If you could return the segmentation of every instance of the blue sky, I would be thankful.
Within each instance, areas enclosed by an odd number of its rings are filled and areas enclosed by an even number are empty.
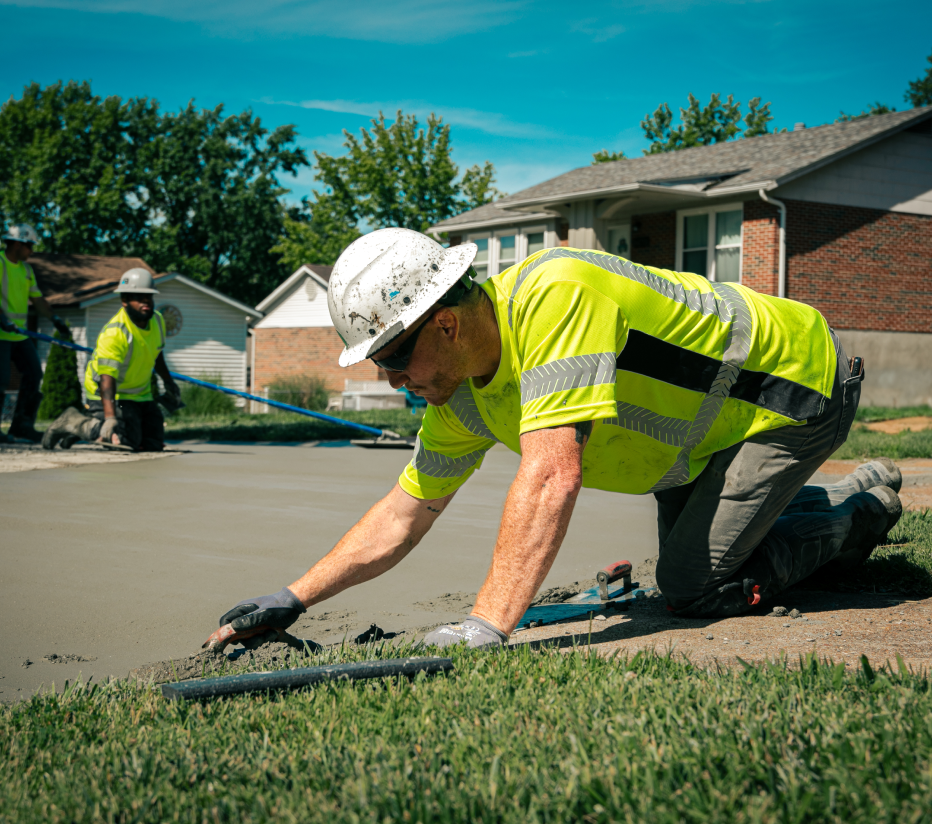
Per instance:
[[[705,102],[714,91],[744,102],[757,95],[771,101],[776,127],[832,122],[841,110],[857,113],[876,100],[903,109],[906,84],[924,72],[932,45],[932,2],[793,0],[666,0],[581,3],[526,0],[345,0],[326,2],[218,0],[0,0],[0,28],[4,33],[0,93],[20,97],[24,84],[89,79],[98,95],[150,96],[172,110],[191,100],[208,108],[223,102],[231,114],[250,107],[268,126],[295,123],[305,149],[340,154],[343,128],[356,132],[381,110],[442,115],[452,126],[454,157],[461,168],[489,159],[497,166],[500,188],[511,193],[591,161],[592,152],[609,147],[637,156],[646,143],[638,123],[664,101],[676,111],[690,91]],[[309,193],[314,180],[310,171],[284,181],[297,197]]]

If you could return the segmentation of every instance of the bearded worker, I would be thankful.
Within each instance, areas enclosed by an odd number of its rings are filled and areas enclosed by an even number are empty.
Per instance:
[[[243,601],[220,619],[238,630],[288,626],[308,607],[391,569],[415,547],[497,441],[521,455],[520,467],[507,498],[491,565],[470,617],[427,635],[428,644],[503,645],[537,592],[558,553],[582,487],[656,497],[659,529],[658,585],[671,611],[682,616],[729,616],[749,610],[828,563],[851,566],[865,560],[901,514],[899,469],[887,459],[866,464],[833,487],[805,486],[814,472],[845,441],[857,407],[863,372],[858,358],[850,362],[822,315],[807,305],[760,294],[735,283],[712,283],[701,276],[647,267],[604,253],[563,248],[543,250],[480,285],[472,281],[475,244],[447,248],[410,229],[385,229],[360,237],[338,258],[329,285],[330,315],[346,346],[339,361],[342,367],[370,358],[389,373],[390,384],[422,395],[428,403],[413,458],[394,487],[304,576],[277,594]]]

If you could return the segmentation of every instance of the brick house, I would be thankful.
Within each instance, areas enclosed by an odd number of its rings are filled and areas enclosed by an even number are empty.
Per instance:
[[[932,403],[932,187],[932,106],[807,129],[800,123],[794,131],[580,168],[432,226],[431,233],[446,233],[452,245],[472,240],[480,246],[476,267],[482,277],[492,276],[541,249],[560,245],[611,252],[646,265],[698,273],[714,281],[737,281],[764,293],[792,298],[815,306],[838,332],[847,351],[865,356],[868,374],[861,403],[893,405]]]
[[[331,392],[342,392],[346,380],[361,381],[377,381],[385,374],[368,361],[345,368],[340,367],[338,361],[343,345],[331,322],[326,294],[333,266],[303,265],[256,306],[256,310],[264,315],[252,327],[252,392],[261,395],[276,380],[314,375],[325,380]]]

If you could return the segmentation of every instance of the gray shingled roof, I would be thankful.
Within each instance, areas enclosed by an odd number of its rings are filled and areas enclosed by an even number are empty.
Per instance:
[[[646,184],[675,187],[683,191],[700,191],[709,196],[778,186],[924,119],[932,114],[931,106],[806,129],[640,157],[578,168],[497,201],[494,205],[484,206],[437,224],[438,229],[452,228],[456,225],[492,220],[497,216],[517,216],[508,207],[542,206],[564,199],[577,199]]]
[[[450,229],[460,226],[466,226],[474,224],[482,224],[494,221],[498,219],[504,219],[513,222],[519,220],[523,222],[550,218],[553,216],[546,212],[522,212],[508,211],[495,204],[487,204],[470,211],[465,212],[441,222],[436,226]]]

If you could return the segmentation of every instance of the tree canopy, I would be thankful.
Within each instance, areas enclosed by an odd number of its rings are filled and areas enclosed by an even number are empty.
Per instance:
[[[281,236],[288,211],[280,199],[288,191],[278,183],[278,174],[294,174],[309,163],[303,150],[294,146],[296,134],[292,125],[268,131],[250,111],[224,117],[223,105],[209,111],[190,105],[176,113],[162,113],[155,99],[94,96],[88,82],[60,82],[43,88],[35,83],[26,88],[20,100],[9,99],[0,109],[0,216],[5,222],[26,221],[35,224],[40,234],[42,251],[143,257],[158,271],[178,270],[248,303],[254,303],[278,284],[285,273],[278,257],[269,251]]]
[[[383,113],[371,121],[371,129],[361,128],[359,138],[344,130],[346,154],[336,157],[315,151],[317,179],[325,186],[301,215],[286,221],[284,237],[274,249],[291,268],[304,263],[332,264],[346,245],[359,236],[359,225],[377,228],[396,226],[422,231],[442,220],[493,201],[503,195],[495,186],[495,169],[491,162],[473,165],[458,179],[459,169],[452,159],[450,126],[431,113],[423,126],[415,116],[398,111],[393,122],[388,124]]]
[[[691,147],[709,145],[743,137],[753,137],[768,133],[768,123],[773,120],[769,102],[762,105],[760,96],[749,100],[747,113],[742,120],[740,102],[735,102],[732,94],[724,102],[719,94],[712,94],[709,103],[703,107],[691,92],[688,96],[688,106],[680,109],[680,123],[674,126],[672,112],[668,103],[661,104],[652,115],[646,114],[640,125],[651,144],[648,149],[643,150],[645,155],[669,152]],[[603,149],[593,155],[592,165],[625,159],[625,153]]]

